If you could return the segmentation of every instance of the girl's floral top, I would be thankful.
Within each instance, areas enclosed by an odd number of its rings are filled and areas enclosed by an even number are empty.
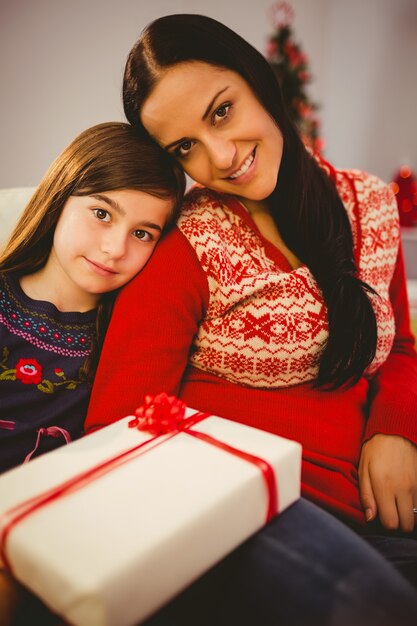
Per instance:
[[[8,469],[52,448],[56,447],[81,435],[91,389],[80,369],[89,353],[95,325],[96,311],[62,313],[52,303],[30,299],[22,290],[17,277],[0,274],[0,472]]]

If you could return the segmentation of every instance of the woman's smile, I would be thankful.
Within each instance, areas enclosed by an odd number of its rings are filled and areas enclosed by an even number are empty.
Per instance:
[[[264,200],[270,195],[276,186],[283,148],[283,138],[278,126],[254,94],[244,79],[236,72],[202,62],[192,61],[177,64],[162,75],[141,110],[141,120],[148,132],[169,152],[177,158],[188,175],[200,184],[224,193],[233,193],[252,200]]]
[[[239,183],[246,182],[249,180],[253,173],[254,169],[253,165],[254,165],[256,149],[255,147],[254,149],[239,168],[232,174],[228,178],[229,180],[233,180]],[[244,175],[248,174],[248,176]]]

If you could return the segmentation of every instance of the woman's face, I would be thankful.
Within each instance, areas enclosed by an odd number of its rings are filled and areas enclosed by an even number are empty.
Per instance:
[[[142,107],[141,120],[146,129],[165,149],[176,157],[190,177],[201,184],[215,190],[253,200],[262,200],[268,197],[275,188],[282,156],[283,140],[281,133],[275,122],[258,100],[246,82],[237,72],[200,62],[195,61],[177,64],[165,72]]]

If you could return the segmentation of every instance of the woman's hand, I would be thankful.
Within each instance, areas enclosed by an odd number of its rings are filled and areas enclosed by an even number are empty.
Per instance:
[[[359,465],[359,487],[361,499],[367,521],[373,520],[378,513],[382,525],[389,530],[400,529],[405,532],[410,532],[414,529],[415,519],[412,507],[417,507],[417,447],[408,440],[400,436],[392,435],[376,434],[363,445]]]

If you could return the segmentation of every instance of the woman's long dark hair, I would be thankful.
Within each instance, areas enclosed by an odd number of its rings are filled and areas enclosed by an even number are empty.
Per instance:
[[[144,133],[126,123],[118,122],[108,122],[91,127],[75,138],[49,168],[38,186],[0,254],[0,273],[21,276],[35,272],[46,264],[53,244],[53,237],[58,220],[69,197],[125,189],[134,189],[145,192],[160,198],[172,198],[173,206],[170,224],[174,223],[181,204],[185,188],[185,177],[183,171],[175,161]],[[118,291],[102,295],[98,304],[96,330],[91,352],[83,369],[87,378],[91,380],[94,374],[116,296]]]
[[[353,249],[353,239],[349,219],[333,181],[306,149],[286,112],[280,88],[271,68],[265,58],[238,34],[214,19],[194,14],[179,14],[162,17],[149,24],[129,54],[124,75],[123,98],[126,117],[133,126],[143,128],[140,116],[143,104],[165,70],[183,61],[200,61],[235,71],[245,79],[259,100],[276,122],[284,137],[284,150],[276,187],[270,198],[273,217],[282,236],[289,248],[310,268],[322,291],[328,310],[329,338],[321,357],[316,385],[324,389],[333,389],[354,384],[374,358],[376,350],[377,330],[375,315],[367,293],[374,290],[358,278]]]

